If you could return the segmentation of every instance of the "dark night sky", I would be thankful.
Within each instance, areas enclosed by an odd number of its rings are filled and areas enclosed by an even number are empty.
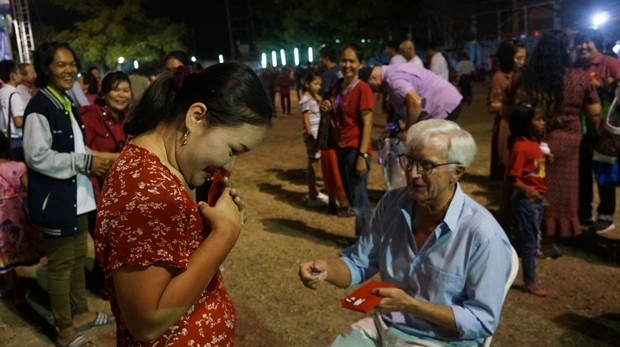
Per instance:
[[[209,1],[175,0],[149,0],[144,2],[143,8],[149,16],[168,17],[172,22],[185,24],[188,30],[186,37],[181,38],[187,49],[188,53],[195,55],[200,59],[216,60],[218,54],[229,55],[228,32],[226,21],[226,15],[223,0]],[[70,27],[74,19],[70,12],[66,11],[62,8],[52,6],[50,0],[29,0],[30,17],[32,22],[40,22],[55,26],[59,31]]]

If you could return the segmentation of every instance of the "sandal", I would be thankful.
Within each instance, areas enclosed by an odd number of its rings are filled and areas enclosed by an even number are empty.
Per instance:
[[[60,341],[56,340],[55,345],[57,347],[73,347],[92,346],[96,346],[94,343],[89,340],[88,340],[83,336],[82,335],[78,335],[71,341],[66,344],[61,343]]]
[[[106,314],[100,312],[96,312],[96,318],[92,321],[91,322],[76,328],[74,329],[78,332],[82,332],[85,331],[94,327],[102,326],[110,324],[115,320]]]
[[[545,289],[536,283],[532,283],[524,286],[523,289],[526,293],[532,294],[536,296],[542,297],[546,297],[550,296],[550,292]]]

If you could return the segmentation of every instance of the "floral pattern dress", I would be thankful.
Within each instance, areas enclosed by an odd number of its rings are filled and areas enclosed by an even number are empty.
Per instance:
[[[44,253],[42,234],[33,225],[26,211],[25,202],[22,197],[24,190],[20,179],[22,175],[26,174],[26,165],[22,162],[6,161],[0,163],[0,274],[5,273],[21,265],[32,265],[38,262]]]
[[[130,333],[120,312],[112,279],[112,271],[125,266],[151,266],[157,262],[163,262],[180,270],[186,269],[190,256],[205,238],[203,223],[197,205],[174,174],[155,155],[143,148],[128,144],[109,172],[102,193],[98,212],[95,242],[97,259],[104,270],[112,309],[117,323],[117,342],[119,346],[233,346],[236,321],[235,311],[230,296],[224,287],[222,274],[217,272],[200,297],[177,322],[155,341],[144,343],[136,340]]]

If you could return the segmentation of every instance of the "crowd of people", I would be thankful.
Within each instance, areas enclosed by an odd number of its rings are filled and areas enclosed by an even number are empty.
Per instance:
[[[46,257],[48,301],[57,331],[56,346],[94,346],[81,332],[116,323],[119,346],[234,344],[236,313],[219,271],[240,235],[246,212],[243,196],[230,179],[236,157],[257,147],[267,135],[279,94],[282,114],[291,114],[290,90],[298,90],[302,138],[307,156],[307,204],[311,207],[327,206],[330,213],[355,218],[353,242],[340,251],[340,259],[314,259],[300,264],[299,277],[305,286],[315,290],[322,281],[347,289],[379,275],[385,286],[371,290],[381,299],[372,312],[336,338],[332,346],[376,346],[396,344],[417,346],[480,345],[496,330],[513,264],[513,246],[520,255],[525,292],[542,298],[552,295],[536,277],[536,259],[550,250],[559,257],[554,241],[587,232],[602,233],[613,229],[618,163],[600,146],[601,121],[615,96],[620,74],[620,60],[602,54],[600,33],[587,29],[573,37],[576,59],[571,61],[569,37],[562,31],[549,30],[530,53],[517,40],[503,42],[496,53],[500,69],[490,79],[487,105],[493,121],[489,179],[503,182],[498,215],[494,215],[463,192],[459,183],[477,152],[476,140],[457,124],[463,106],[471,104],[475,67],[462,52],[453,79],[445,56],[431,43],[424,47],[424,60],[416,55],[415,41],[386,42],[389,65],[366,66],[363,48],[354,43],[321,47],[318,69],[292,70],[267,68],[257,73],[242,63],[219,63],[197,71],[183,52],[171,52],[162,59],[163,71],[152,83],[135,72],[112,71],[102,74],[96,66],[79,75],[80,61],[68,43],[46,41],[35,50],[32,65],[0,60],[0,190],[0,253],[1,295],[12,292],[15,305],[23,305],[28,295],[15,272],[17,266],[36,264]],[[390,143],[402,184],[389,187],[373,212],[368,195],[368,179],[373,155],[372,126],[378,108],[387,115]],[[110,302],[112,316],[88,309],[86,286]],[[96,265],[85,273],[88,233],[95,243]],[[593,178],[600,198],[596,219],[592,220]]]

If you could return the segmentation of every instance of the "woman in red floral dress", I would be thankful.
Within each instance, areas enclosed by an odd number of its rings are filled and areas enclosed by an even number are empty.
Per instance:
[[[173,73],[162,74],[147,91],[126,122],[123,130],[134,138],[127,144],[109,172],[101,194],[95,241],[97,258],[104,270],[112,308],[117,323],[117,342],[119,346],[233,346],[236,321],[234,307],[226,289],[219,268],[237,241],[245,214],[244,202],[226,178],[221,196],[209,204],[193,201],[190,191],[212,179],[222,170],[231,172],[235,157],[256,147],[263,139],[271,122],[272,108],[260,82],[252,70],[239,63],[224,63],[211,66],[199,73],[190,73],[189,67],[180,67]]]

